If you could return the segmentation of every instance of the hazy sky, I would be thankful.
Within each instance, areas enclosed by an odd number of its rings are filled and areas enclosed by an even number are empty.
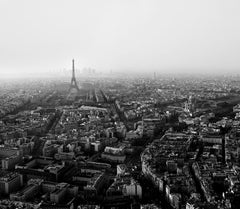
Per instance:
[[[0,75],[9,74],[37,73],[71,68],[71,59],[75,58],[77,68],[92,67],[98,71],[109,72],[110,70],[127,72],[131,71],[186,72],[194,71],[199,72],[240,72],[240,0],[124,0],[0,0]]]

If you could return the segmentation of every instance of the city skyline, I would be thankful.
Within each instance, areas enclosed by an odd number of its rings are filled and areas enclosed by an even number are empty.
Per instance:
[[[43,0],[39,1],[27,0],[0,0],[0,23],[1,27],[0,50],[0,209],[12,208],[35,209],[214,209],[239,209],[240,199],[240,63],[238,56],[240,52],[239,1],[205,0],[200,1],[186,0],[115,0]]]
[[[7,77],[26,77],[31,74],[36,75],[41,75],[51,72],[59,72],[71,70],[70,63],[73,57],[76,61],[76,70],[80,71],[86,67],[94,68],[98,72],[107,73],[111,72],[134,73],[145,73],[150,72],[178,74],[188,73],[192,74],[205,73],[235,74],[239,72],[240,63],[238,59],[240,40],[239,41],[240,29],[238,25],[240,18],[238,11],[240,3],[236,1],[221,2],[217,1],[208,1],[194,2],[186,0],[169,2],[161,1],[120,1],[116,2],[108,1],[48,1],[34,2],[26,0],[20,2],[3,0],[0,4],[0,20],[2,27],[2,34],[0,54],[1,58],[0,69],[0,75]]]

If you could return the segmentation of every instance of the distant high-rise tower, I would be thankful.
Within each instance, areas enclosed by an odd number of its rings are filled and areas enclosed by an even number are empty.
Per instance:
[[[72,61],[72,77],[69,91],[71,91],[73,89],[77,90],[79,93],[79,87],[78,87],[75,75],[75,72],[74,59]]]

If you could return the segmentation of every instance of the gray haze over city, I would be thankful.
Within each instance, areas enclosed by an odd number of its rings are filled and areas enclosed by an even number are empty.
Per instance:
[[[0,175],[0,209],[173,209],[239,209],[240,201],[240,27],[240,1],[204,0],[80,0],[0,0]]]
[[[236,0],[223,1],[215,0],[204,0],[200,1],[184,0],[161,1],[125,0],[118,1],[106,0],[90,0],[86,1],[68,0],[44,0],[38,1],[26,0],[18,1],[0,0],[0,22],[1,28],[0,51],[0,77],[23,77],[31,75],[46,75],[46,73],[60,75],[66,71],[70,71],[69,60],[75,57],[77,73],[84,68],[93,68],[99,73],[119,72],[124,73],[170,73],[177,74],[192,73],[206,73],[235,74],[239,72],[240,64],[239,56],[240,52],[240,29],[239,25],[240,17],[239,9],[240,2]]]

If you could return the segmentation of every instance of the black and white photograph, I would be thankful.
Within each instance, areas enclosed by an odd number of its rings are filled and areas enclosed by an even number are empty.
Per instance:
[[[45,0],[0,0],[0,209],[240,209],[240,0]]]

